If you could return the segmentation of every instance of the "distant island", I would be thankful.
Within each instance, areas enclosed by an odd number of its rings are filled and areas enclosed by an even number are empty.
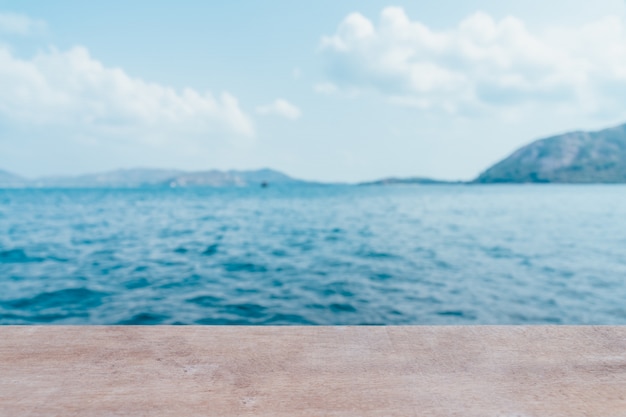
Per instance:
[[[459,184],[464,182],[458,181],[449,181],[433,179],[432,178],[416,177],[402,178],[391,177],[378,180],[358,183],[358,185],[365,186],[392,185],[400,184],[413,185],[423,185],[446,184]]]
[[[142,169],[126,169],[87,175],[46,177],[35,179],[27,179],[8,172],[0,170],[0,187],[22,188],[26,187],[39,188],[126,188],[149,187],[232,187],[265,186],[291,184],[314,184],[310,182],[296,179],[275,170],[265,169],[242,171],[234,170],[224,171],[214,170],[189,172],[180,170]]]
[[[473,182],[478,183],[626,183],[626,124],[615,127],[593,132],[577,131],[541,139],[519,149],[508,157],[489,168],[479,175]]]
[[[27,181],[20,177],[16,175],[6,171],[0,169],[0,186],[5,187],[20,187],[25,185]]]
[[[509,156],[481,173],[476,179],[466,182],[456,182],[444,181],[428,178],[390,178],[358,184],[360,185],[428,184],[483,184],[506,183],[626,183],[626,124],[615,127],[593,132],[576,131],[537,140],[517,150]]]
[[[515,151],[511,155],[487,169],[472,181],[447,181],[421,177],[399,178],[392,177],[356,184],[363,186],[374,186],[404,184],[425,185],[448,184],[541,183],[626,183],[626,124],[594,132],[577,131],[537,140]],[[183,187],[240,187],[294,184],[322,184],[296,179],[273,169],[218,171],[220,170],[192,171],[138,168],[118,170],[88,175],[45,177],[37,179],[27,179],[0,169],[0,188],[88,188]]]

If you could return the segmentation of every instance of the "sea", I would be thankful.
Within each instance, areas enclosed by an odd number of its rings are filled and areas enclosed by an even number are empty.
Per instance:
[[[435,325],[496,324],[626,324],[626,185],[468,185],[374,186],[332,185],[289,185],[263,188],[0,189],[0,324],[251,325]]]

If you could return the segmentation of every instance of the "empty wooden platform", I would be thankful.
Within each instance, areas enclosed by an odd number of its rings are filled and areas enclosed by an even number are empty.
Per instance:
[[[605,417],[626,416],[626,327],[207,327],[4,327],[0,327],[0,416],[218,416],[452,416],[477,417],[582,416]]]

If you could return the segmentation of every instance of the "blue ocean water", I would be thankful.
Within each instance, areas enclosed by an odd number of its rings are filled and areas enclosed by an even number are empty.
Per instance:
[[[434,185],[374,187],[342,186],[300,186],[259,188],[189,189],[0,190],[0,323],[5,324],[551,324],[626,324],[626,186],[577,186],[537,185],[498,186]]]

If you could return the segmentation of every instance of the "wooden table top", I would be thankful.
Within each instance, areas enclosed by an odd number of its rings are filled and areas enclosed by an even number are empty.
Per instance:
[[[157,326],[153,327],[67,326],[0,326],[0,416],[27,416],[339,416],[448,416],[479,417],[582,416],[605,417],[626,416],[626,327],[551,326],[375,327],[261,327]]]

